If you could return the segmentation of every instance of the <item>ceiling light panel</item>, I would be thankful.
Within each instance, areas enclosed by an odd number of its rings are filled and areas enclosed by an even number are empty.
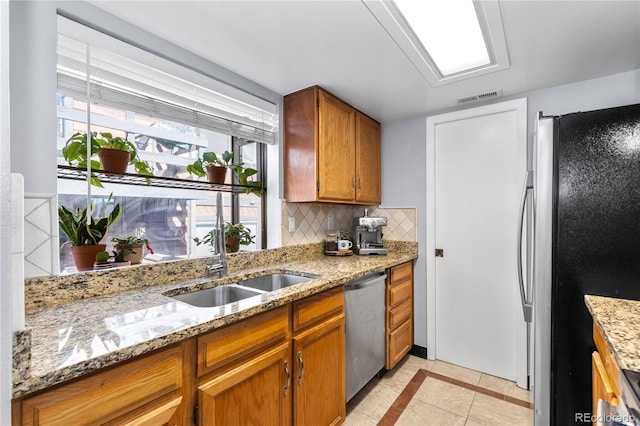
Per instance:
[[[472,0],[438,1],[394,0],[394,2],[418,38],[426,49],[442,76],[447,76],[479,67],[489,65],[491,61],[489,55]]]
[[[429,83],[434,87],[508,68],[509,62],[501,16],[499,1],[446,0],[436,1],[396,0],[361,0],[384,29]]]

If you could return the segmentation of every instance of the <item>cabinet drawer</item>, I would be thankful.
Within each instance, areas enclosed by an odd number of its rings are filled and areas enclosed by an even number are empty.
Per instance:
[[[406,262],[406,263],[399,265],[390,268],[390,280],[389,282],[391,287],[392,287],[406,281],[413,281],[412,266],[412,262]]]
[[[22,402],[22,425],[77,425],[104,424],[137,409],[154,400],[182,387],[183,354],[182,347],[178,346],[125,364],[57,388],[27,399]]]
[[[289,337],[289,304],[241,321],[199,337],[197,341],[198,352],[197,359],[197,377],[226,366],[278,342],[283,341]]]
[[[343,313],[344,309],[344,287],[340,286],[303,299],[293,303],[293,330],[296,332],[304,328],[320,323],[330,317]]]
[[[387,369],[392,369],[411,349],[413,342],[413,338],[412,321],[409,320],[400,325],[399,327],[388,334],[387,351]]]
[[[619,369],[615,360],[607,345],[601,332],[596,323],[594,321],[593,326],[593,337],[596,347],[598,350],[603,365],[611,382],[614,392],[619,396],[621,393],[618,383]]]
[[[408,320],[412,317],[413,300],[411,299],[406,300],[398,306],[388,311],[388,330],[391,331],[397,328],[399,325]]]
[[[405,281],[400,284],[389,288],[388,291],[388,307],[394,308],[406,300],[411,298],[412,296],[413,285],[412,281]]]

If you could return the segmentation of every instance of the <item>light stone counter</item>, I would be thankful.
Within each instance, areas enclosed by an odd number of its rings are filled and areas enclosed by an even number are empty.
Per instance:
[[[206,269],[206,261],[187,261],[76,274],[72,276],[33,280],[25,283],[27,314],[25,332],[14,335],[13,397],[19,397],[160,348],[328,289],[342,285],[350,280],[412,260],[417,257],[417,245],[413,243],[390,243],[388,256],[353,256],[337,257],[323,256],[320,243],[229,257],[229,276],[222,278],[202,278]],[[163,294],[184,287],[195,290],[237,281],[239,277],[245,278],[282,271],[319,276],[307,282],[215,308],[198,308],[175,300]]]
[[[611,350],[619,367],[640,372],[640,301],[597,296],[586,295],[585,300],[587,307],[600,330],[608,346]]]

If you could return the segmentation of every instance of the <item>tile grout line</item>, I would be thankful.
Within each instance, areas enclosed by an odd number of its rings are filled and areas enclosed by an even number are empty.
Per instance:
[[[476,385],[426,370],[420,368],[412,378],[377,424],[379,426],[390,426],[395,424],[424,381],[429,377],[461,387],[479,393],[526,408],[533,408],[532,404],[526,401]]]

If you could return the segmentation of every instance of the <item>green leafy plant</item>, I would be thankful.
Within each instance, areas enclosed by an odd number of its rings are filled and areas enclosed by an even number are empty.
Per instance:
[[[226,150],[223,154],[219,155],[214,152],[207,152],[203,153],[202,157],[197,159],[192,164],[186,165],[187,172],[201,177],[205,176],[206,172],[205,170],[207,166],[217,166],[230,168],[232,165],[233,154]]]
[[[111,256],[107,251],[98,252],[96,255],[96,263],[108,263],[109,259],[113,258],[114,262],[125,262],[124,256],[129,253],[133,251],[122,250],[117,251],[113,251]]]
[[[253,193],[260,197],[262,185],[260,181],[248,179],[258,174],[256,169],[248,167],[244,167],[244,162],[233,163],[233,154],[226,150],[223,154],[219,155],[214,152],[205,152],[202,156],[186,167],[187,171],[192,174],[202,177],[206,175],[206,166],[216,166],[225,167],[231,170],[238,178],[239,184],[245,186],[244,193]]]
[[[111,238],[111,242],[117,245],[128,246],[129,250],[132,250],[133,245],[140,244],[144,245],[149,252],[149,253],[154,254],[154,250],[150,247],[148,239],[146,238],[144,228],[138,230],[135,235],[130,235],[122,237],[118,236]]]
[[[93,203],[89,207],[89,215],[87,215],[87,208],[83,209],[77,208],[73,212],[61,205],[58,210],[59,216],[59,224],[60,228],[69,239],[68,243],[74,246],[93,245],[99,244],[102,239],[106,236],[110,225],[114,223],[120,216],[121,211],[119,203],[115,205],[110,213],[106,216],[106,208],[112,199],[111,194],[100,213],[101,218],[93,218]]]
[[[225,222],[225,238],[227,251],[232,252],[238,251],[238,247],[235,246],[231,247],[228,242],[229,237],[238,239],[238,245],[248,245],[255,242],[255,236],[252,236],[249,230],[241,224],[233,224],[230,222]],[[212,229],[201,238],[195,237],[193,239],[196,245],[209,245],[212,252],[215,245],[215,238],[216,230]]]
[[[87,133],[81,133],[77,132],[68,140],[62,150],[62,154],[69,165],[87,169],[88,161],[90,161],[92,170],[100,170],[101,166],[100,162],[92,158],[98,154],[101,149],[108,148],[125,151],[130,153],[130,159],[129,164],[133,165],[137,173],[142,175],[149,176],[153,175],[151,168],[148,163],[140,160],[135,144],[125,138],[118,136],[114,137],[111,133],[105,132],[104,133],[92,132],[89,138]],[[92,172],[91,178],[91,182],[93,186],[103,187],[99,178]],[[87,157],[88,138],[90,141],[90,158]],[[151,184],[148,178],[146,183]]]
[[[254,242],[255,236],[252,236],[249,230],[243,225],[239,223],[233,224],[230,222],[225,222],[225,238],[237,238],[240,245],[248,245]]]

